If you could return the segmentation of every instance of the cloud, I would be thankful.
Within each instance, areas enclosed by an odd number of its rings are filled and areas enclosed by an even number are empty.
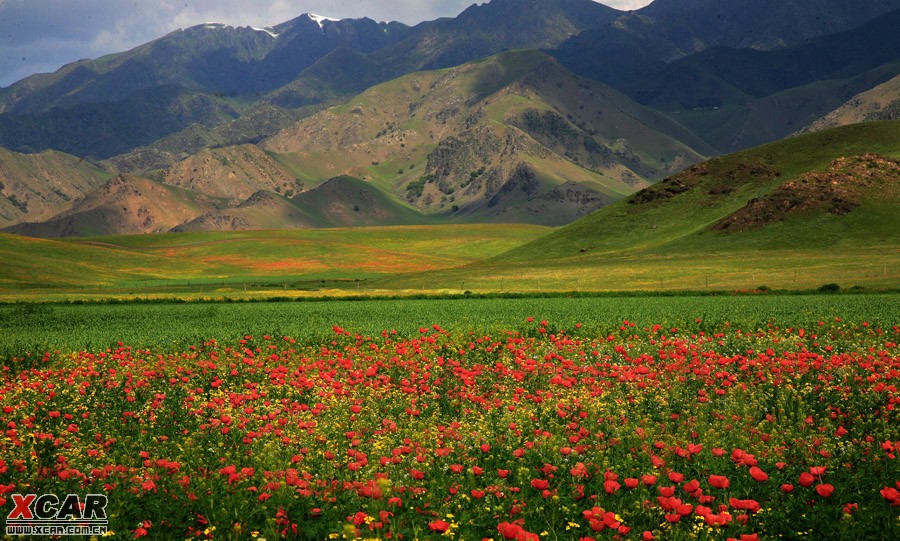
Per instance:
[[[236,26],[268,27],[287,21],[307,12],[338,18],[368,17],[381,21],[397,20],[411,25],[423,21],[458,14],[473,3],[484,3],[484,0],[319,0],[164,0],[153,2],[142,0],[0,0],[0,86],[6,86],[30,74],[53,71],[65,64],[83,58],[95,58],[111,53],[124,51],[162,36],[177,29],[207,22],[220,22]],[[601,0],[604,4],[620,9],[634,9],[646,4],[650,0]]]
[[[602,0],[601,3],[613,8],[625,11],[630,10],[636,10],[649,4],[653,0]]]

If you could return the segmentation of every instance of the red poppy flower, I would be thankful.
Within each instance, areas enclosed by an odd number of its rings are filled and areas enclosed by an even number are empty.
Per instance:
[[[538,490],[546,490],[549,486],[549,482],[544,479],[539,479],[535,478],[530,481],[532,487]]]
[[[440,533],[444,533],[450,528],[450,524],[443,520],[439,519],[429,523],[429,527],[432,531]]]
[[[708,481],[709,485],[714,488],[723,489],[730,487],[730,481],[726,476],[718,475],[713,474],[709,476]]]
[[[524,532],[523,528],[517,524],[513,523],[505,522],[500,522],[497,527],[498,531],[504,539],[513,540],[517,540]]]
[[[729,498],[729,505],[733,508],[739,510],[743,510],[748,511],[752,513],[756,513],[760,510],[761,506],[758,501],[751,499],[745,499],[741,500],[731,497],[733,498]]]
[[[758,466],[754,466],[750,468],[749,472],[751,476],[755,481],[760,482],[764,482],[768,480],[769,476],[762,470]]]
[[[583,462],[578,462],[575,466],[570,469],[570,472],[573,477],[583,478],[588,476],[588,472],[586,467]]]
[[[900,506],[900,490],[892,487],[885,487],[879,491],[882,497],[894,507]]]
[[[810,487],[815,481],[813,475],[807,472],[802,472],[799,477],[799,484],[806,488]]]

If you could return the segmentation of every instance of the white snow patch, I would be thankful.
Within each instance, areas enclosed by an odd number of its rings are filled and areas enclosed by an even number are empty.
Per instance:
[[[315,14],[309,13],[305,15],[310,19],[316,22],[320,27],[324,29],[323,23],[326,21],[330,21],[335,22],[339,21],[339,19],[332,18]]]
[[[271,28],[259,28],[251,27],[254,31],[267,33],[268,34],[272,37],[274,38],[278,38],[279,34],[275,33]]]

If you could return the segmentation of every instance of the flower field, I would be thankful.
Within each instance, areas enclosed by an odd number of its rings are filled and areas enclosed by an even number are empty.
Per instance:
[[[4,517],[11,507],[11,494],[107,494],[111,535],[117,538],[188,539],[587,539],[900,539],[900,328],[829,318],[804,328],[770,324],[751,329],[694,318],[680,328],[620,321],[602,330],[529,318],[518,325],[480,331],[445,330],[438,324],[411,333],[387,331],[365,335],[335,325],[324,341],[254,334],[235,341],[204,341],[172,351],[127,346],[6,359],[0,379],[0,501]]]

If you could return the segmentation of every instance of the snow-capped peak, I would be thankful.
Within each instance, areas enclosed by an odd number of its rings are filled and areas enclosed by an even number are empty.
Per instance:
[[[324,29],[323,25],[325,21],[329,21],[336,22],[340,19],[336,19],[311,13],[307,13],[306,16],[311,20],[317,23],[320,27]]]

